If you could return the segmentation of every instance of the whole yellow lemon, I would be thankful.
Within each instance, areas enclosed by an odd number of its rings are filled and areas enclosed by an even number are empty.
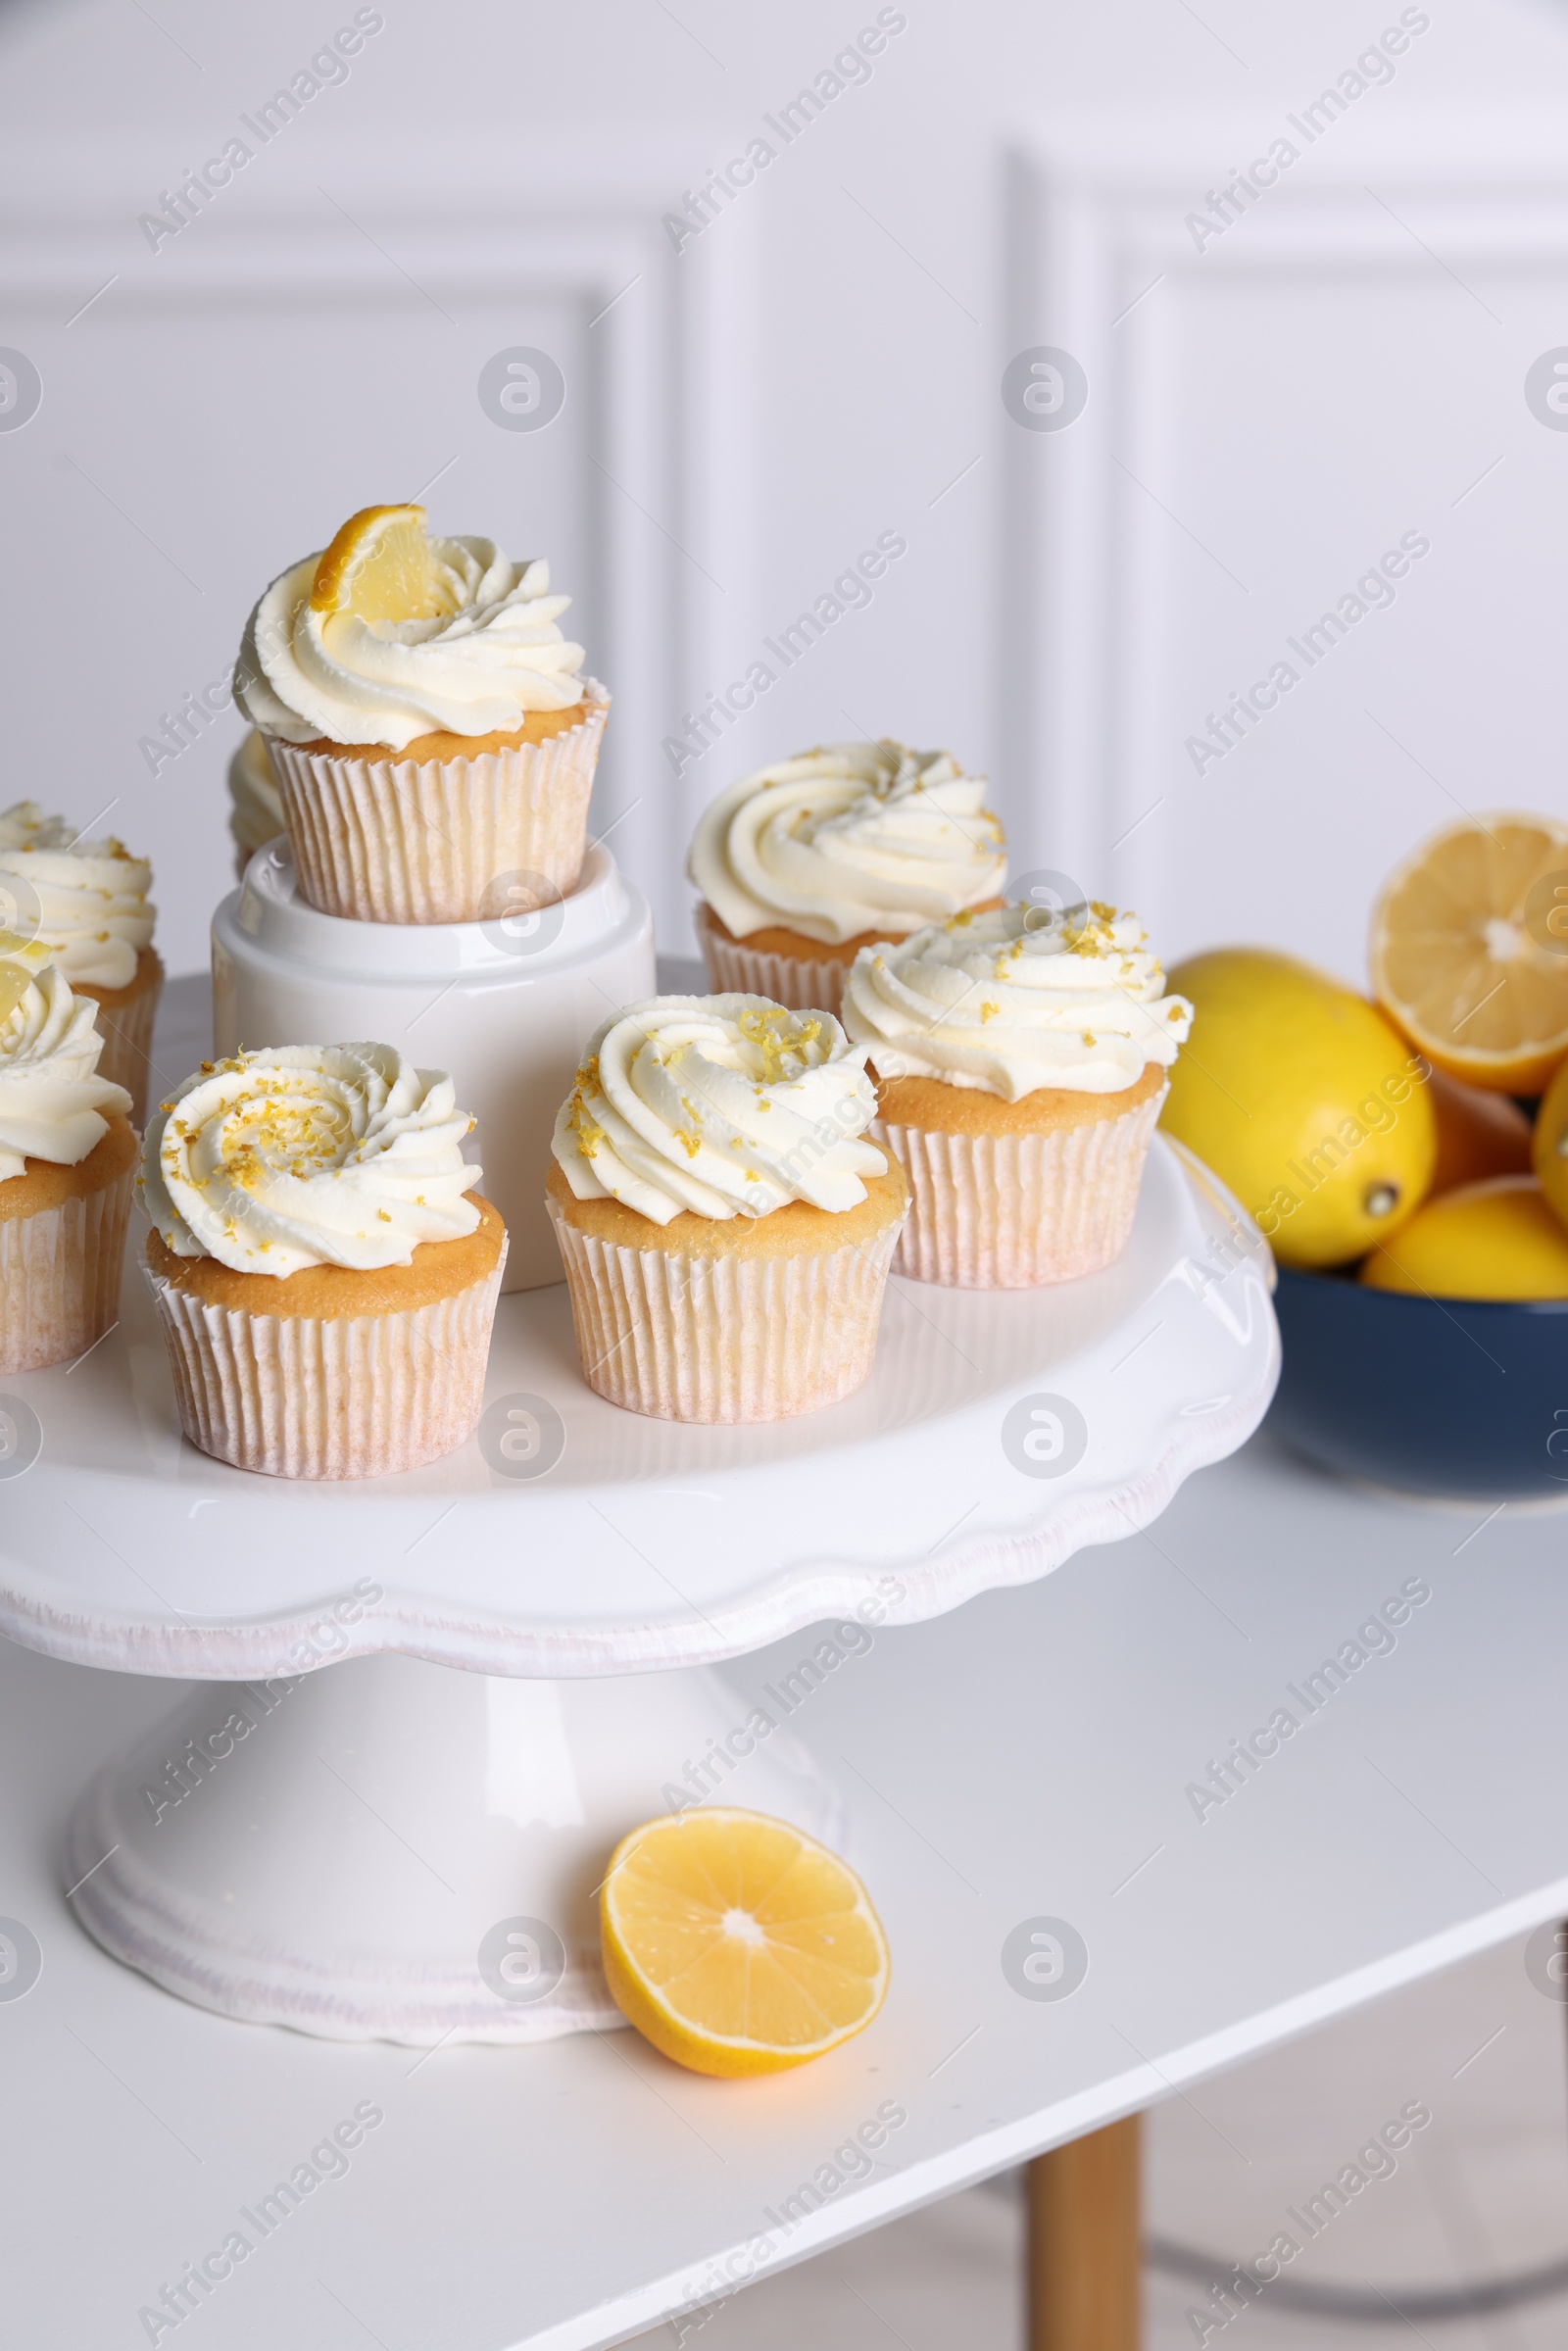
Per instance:
[[[1387,1245],[1374,1250],[1361,1269],[1359,1280],[1372,1287],[1447,1298],[1534,1300],[1568,1298],[1568,1232],[1551,1209],[1534,1176],[1511,1174],[1466,1185],[1431,1199]]]
[[[1437,1160],[1437,1124],[1426,1082],[1430,1067],[1374,1006],[1346,987],[1295,958],[1264,949],[1234,948],[1199,955],[1169,972],[1169,986],[1195,1004],[1194,1033],[1175,1064],[1161,1123],[1218,1174],[1256,1218],[1282,1263],[1305,1268],[1353,1260],[1402,1224],[1426,1197]]]
[[[1540,1103],[1534,1129],[1532,1154],[1534,1170],[1545,1199],[1563,1224],[1568,1227],[1568,1060],[1558,1068]]]

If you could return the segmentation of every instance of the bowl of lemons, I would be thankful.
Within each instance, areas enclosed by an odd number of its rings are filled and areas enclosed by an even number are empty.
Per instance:
[[[1568,828],[1546,816],[1507,812],[1458,822],[1421,845],[1385,885],[1372,915],[1369,996],[1273,949],[1228,947],[1173,968],[1168,985],[1195,1004],[1193,1035],[1176,1064],[1162,1122],[1250,1207],[1276,1259],[1284,1368],[1268,1425],[1295,1449],[1342,1475],[1403,1493],[1464,1500],[1568,1499]]]

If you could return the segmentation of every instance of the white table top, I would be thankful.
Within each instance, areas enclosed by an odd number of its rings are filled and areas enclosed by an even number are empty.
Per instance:
[[[0,2109],[8,2118],[7,2307],[17,2341],[105,2346],[148,2340],[137,2310],[239,2229],[254,2248],[199,2308],[207,2351],[330,2351],[375,2341],[387,2351],[557,2351],[617,2342],[717,2290],[724,2257],[775,2268],[1144,2104],[1311,2024],[1568,1909],[1568,1723],[1557,1665],[1568,1632],[1561,1526],[1551,1518],[1415,1509],[1344,1490],[1276,1452],[1266,1438],[1190,1482],[1147,1534],[1079,1554],[1043,1583],[987,1595],[933,1623],[888,1631],[835,1668],[790,1720],[850,1793],[850,1847],[891,1935],[893,1990],[875,2027],[825,2062],[770,2082],[724,2084],[680,2074],[626,2032],[525,2048],[340,2046],[229,2023],[182,2004],[105,1957],[72,1923],[54,1869],[65,1812],[90,1770],[169,1702],[166,1688],[0,1647],[0,1912],[29,1926],[42,1948],[41,1977],[23,2000],[0,2003]],[[1088,1979],[1064,2001],[1020,1997],[1003,1973],[1002,1948],[1014,1928],[1043,1916],[1067,1921],[1088,1944]],[[265,2237],[242,2218],[366,2100],[385,2119]],[[1199,1818],[1188,1787],[1283,1706],[1303,1725],[1239,1790]],[[1307,1715],[1308,1678],[1412,1579],[1429,1592],[1396,1633]],[[886,2105],[902,2114],[865,2178],[831,2187],[835,2154]],[[779,1684],[814,1641],[802,1633],[727,1669],[743,1690]],[[784,2204],[815,2178],[821,2204],[791,2221]]]

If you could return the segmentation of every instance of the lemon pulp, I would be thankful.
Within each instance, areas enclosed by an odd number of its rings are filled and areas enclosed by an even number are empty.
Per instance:
[[[1568,829],[1548,816],[1501,812],[1458,822],[1424,842],[1389,880],[1374,911],[1371,945],[1374,995],[1398,1026],[1440,1069],[1474,1085],[1519,1094],[1538,1093],[1568,1053]]]
[[[434,618],[453,609],[451,597],[429,545],[420,505],[370,507],[360,511],[340,528],[318,561],[310,596],[312,609],[326,615],[349,613],[365,622]]]
[[[602,1949],[610,1989],[628,2020],[667,2056],[694,2070],[722,2077],[758,2074],[799,2065],[840,2044],[871,2021],[887,1990],[889,1960],[885,1936],[858,1878],[826,1848],[783,1821],[732,1808],[704,1809],[653,1822],[621,1840],[601,1890]]]

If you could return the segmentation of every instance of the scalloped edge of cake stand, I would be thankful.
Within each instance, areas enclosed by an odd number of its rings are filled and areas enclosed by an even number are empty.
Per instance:
[[[238,1621],[207,1618],[165,1601],[161,1619],[150,1613],[148,1578],[138,1577],[135,1604],[110,1603],[69,1571],[0,1567],[0,1633],[68,1661],[174,1679],[234,1679],[297,1671],[349,1656],[399,1652],[478,1673],[554,1679],[633,1674],[721,1662],[875,1598],[881,1624],[920,1623],[992,1588],[1043,1576],[1083,1546],[1115,1541],[1152,1523],[1190,1474],[1232,1453],[1262,1421],[1279,1376],[1279,1338],[1265,1280],[1272,1266],[1259,1236],[1205,1169],[1169,1148],[1160,1175],[1179,1210],[1134,1307],[1094,1332],[1081,1351],[1008,1374],[981,1418],[971,1402],[912,1423],[884,1442],[853,1534],[840,1507],[851,1451],[805,1453],[787,1468],[801,1528],[839,1527],[840,1555],[806,1554],[725,1593],[708,1587],[689,1601],[655,1565],[614,1608],[553,1616],[489,1606],[439,1566],[416,1588],[380,1592],[321,1633],[342,1585]],[[925,1461],[973,1459],[977,1441],[995,1447],[1004,1410],[1042,1388],[1065,1386],[1110,1433],[1101,1468],[1094,1450],[1061,1481],[1028,1488],[995,1455],[1001,1485],[988,1467],[976,1473],[992,1510],[964,1516],[933,1549],[910,1543],[907,1525],[877,1545],[880,1483]],[[561,1507],[541,1487],[481,1505],[510,1511],[548,1502],[536,1541],[546,1547],[568,1540]],[[1123,1346],[1155,1311],[1166,1332],[1164,1364]],[[188,1492],[201,1495],[202,1457],[189,1455],[197,1478],[181,1488],[181,1462],[168,1464],[176,1525]],[[754,1488],[732,1479],[736,1541],[745,1548]],[[642,1491],[635,1480],[582,1490],[577,1508]],[[703,1482],[674,1472],[647,1480],[651,1498]],[[777,1462],[755,1484],[764,1509],[777,1509]],[[1223,1277],[1199,1260],[1219,1241],[1232,1258]],[[947,1497],[934,1472],[925,1528]],[[384,1552],[386,1490],[366,1489],[384,1515],[377,1543]],[[591,1529],[599,1543],[623,1540],[611,1514],[610,1530]],[[270,1503],[270,1481],[254,1481],[258,1504]],[[644,1424],[656,1452],[660,1424]]]

